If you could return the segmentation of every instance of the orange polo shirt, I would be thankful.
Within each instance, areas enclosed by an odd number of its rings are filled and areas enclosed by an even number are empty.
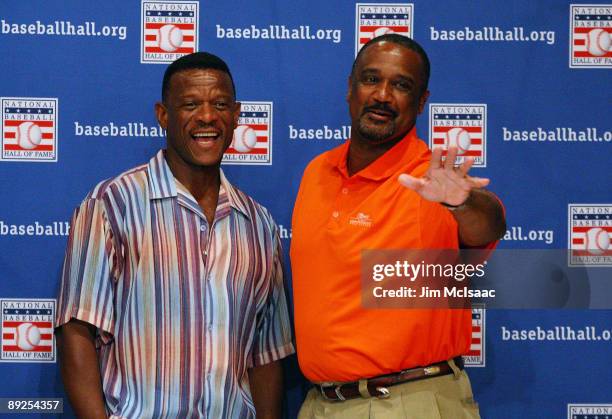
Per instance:
[[[451,249],[459,247],[457,224],[451,212],[439,204],[427,201],[398,183],[397,178],[402,172],[421,177],[427,170],[431,154],[426,144],[417,138],[415,128],[395,146],[363,170],[349,177],[346,165],[349,142],[319,156],[310,163],[304,172],[293,214],[291,252],[298,360],[302,371],[311,382],[351,381],[442,361],[468,352],[471,338],[471,310],[442,309],[364,309],[361,302],[360,259],[362,249]]]

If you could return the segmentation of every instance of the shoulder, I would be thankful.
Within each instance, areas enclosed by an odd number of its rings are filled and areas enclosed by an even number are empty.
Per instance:
[[[230,198],[235,206],[245,213],[245,214],[252,223],[272,233],[276,232],[277,226],[269,210],[250,196],[237,187],[228,182]]]
[[[311,160],[306,167],[303,174],[302,181],[311,177],[322,175],[329,172],[331,168],[335,167],[341,164],[342,160],[346,158],[349,143],[348,141],[332,149],[318,155]]]
[[[408,145],[403,156],[401,156],[402,162],[402,166],[399,172],[402,173],[409,173],[414,176],[418,177],[424,175],[428,168],[431,160],[431,151],[428,145],[422,140],[415,137]]]
[[[80,205],[101,205],[107,210],[117,211],[123,213],[127,205],[135,203],[146,195],[148,186],[148,182],[147,163],[125,171],[117,176],[101,181],[90,191]]]

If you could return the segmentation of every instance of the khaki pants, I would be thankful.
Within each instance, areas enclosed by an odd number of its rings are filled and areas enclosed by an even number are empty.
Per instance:
[[[299,412],[298,419],[318,419],[322,418],[339,419],[400,419],[480,419],[478,404],[474,400],[469,379],[466,373],[457,369],[455,373],[443,376],[405,383],[389,387],[390,397],[381,399],[375,397],[365,398],[357,398],[344,401],[331,401],[325,400],[316,388],[310,390]]]

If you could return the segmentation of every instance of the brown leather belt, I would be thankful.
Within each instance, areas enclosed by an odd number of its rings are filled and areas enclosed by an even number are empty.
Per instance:
[[[365,386],[364,390],[372,397],[384,398],[390,396],[387,387],[407,382],[447,375],[454,372],[447,361],[437,363],[424,367],[420,367],[409,369],[396,373],[374,377],[365,380]],[[362,397],[359,388],[359,382],[351,382],[336,385],[316,384],[315,386],[326,400],[335,401],[341,401],[355,398]],[[463,360],[460,356],[453,359],[456,365],[459,369],[463,369]]]

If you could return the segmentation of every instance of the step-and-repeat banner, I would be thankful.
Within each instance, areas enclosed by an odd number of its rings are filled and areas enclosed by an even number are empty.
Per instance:
[[[211,51],[225,59],[232,70],[242,108],[240,123],[247,134],[227,151],[223,167],[229,179],[268,208],[278,222],[286,252],[290,246],[292,206],[304,167],[315,155],[336,146],[351,136],[346,100],[347,80],[356,51],[371,37],[390,31],[413,37],[424,46],[432,62],[429,104],[417,123],[418,134],[432,146],[456,142],[475,158],[473,174],[492,178],[490,189],[503,198],[509,226],[499,248],[522,249],[570,249],[570,257],[558,270],[561,276],[576,263],[586,265],[601,278],[598,287],[590,286],[588,272],[581,287],[588,306],[612,287],[609,268],[612,264],[611,106],[612,102],[612,3],[572,3],[565,1],[420,1],[395,3],[310,0],[212,1],[111,0],[102,2],[24,0],[0,3],[0,112],[1,116],[0,159],[0,397],[64,397],[53,334],[58,282],[72,211],[96,183],[149,160],[165,143],[165,133],[154,119],[153,104],[160,99],[161,79],[168,62],[193,51]],[[480,305],[473,309],[473,345],[466,361],[483,418],[612,417],[612,312],[605,310],[493,310]],[[294,418],[307,388],[293,357],[286,361],[286,417]]]

